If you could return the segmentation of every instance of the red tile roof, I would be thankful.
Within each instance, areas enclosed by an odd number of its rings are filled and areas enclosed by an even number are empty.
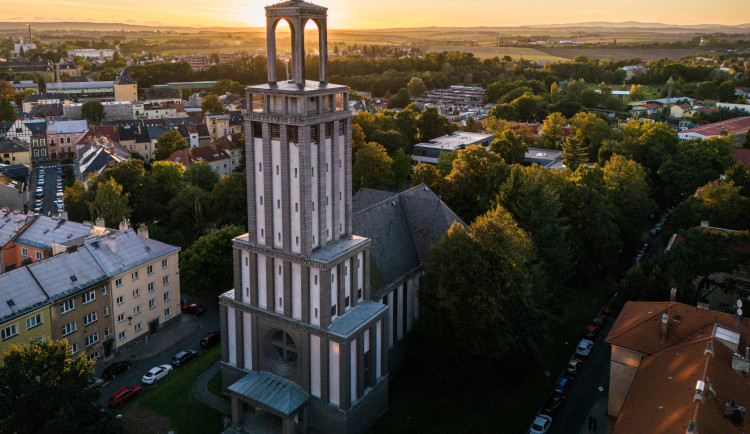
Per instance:
[[[734,154],[733,152],[732,156],[743,164],[748,165],[750,165],[750,149],[746,149],[738,148],[740,149],[735,149]]]
[[[682,132],[683,133],[693,133],[702,135],[706,137],[719,136],[723,133],[746,134],[750,128],[750,116],[746,117],[736,118],[714,123],[693,128]]]

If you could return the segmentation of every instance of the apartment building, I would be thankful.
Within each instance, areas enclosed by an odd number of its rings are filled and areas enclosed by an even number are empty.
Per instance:
[[[45,339],[52,335],[50,312],[50,301],[44,292],[36,284],[32,275],[25,267],[0,275],[0,335],[0,354],[4,354],[12,345],[23,345],[33,341]]]

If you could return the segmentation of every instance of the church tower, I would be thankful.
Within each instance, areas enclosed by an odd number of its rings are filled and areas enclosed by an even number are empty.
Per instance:
[[[386,411],[388,367],[387,346],[388,306],[370,300],[370,239],[352,235],[352,129],[347,86],[328,84],[327,51],[327,8],[302,1],[287,1],[266,7],[268,46],[268,84],[247,87],[246,144],[246,171],[248,191],[248,233],[234,239],[234,289],[220,296],[223,384],[232,401],[232,421],[235,431],[248,432],[259,411],[277,419],[282,432],[362,432]],[[278,81],[276,67],[276,27],[282,19],[289,23],[292,41],[291,78]],[[305,52],[304,27],[311,20],[319,31],[319,82],[305,79]]]

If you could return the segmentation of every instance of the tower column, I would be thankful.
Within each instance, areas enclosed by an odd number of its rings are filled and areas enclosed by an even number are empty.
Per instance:
[[[267,59],[268,81],[270,83],[276,83],[276,42],[275,35],[276,25],[278,21],[276,17],[267,17]]]
[[[303,86],[305,85],[305,69],[304,62],[305,54],[304,31],[304,23],[302,17],[295,17],[293,21],[292,37],[293,41],[292,51],[293,73],[293,78],[296,83]]]

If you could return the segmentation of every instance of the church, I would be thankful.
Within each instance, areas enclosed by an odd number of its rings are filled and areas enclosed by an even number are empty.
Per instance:
[[[327,8],[302,1],[287,1],[266,7],[267,27],[268,83],[246,89],[245,143],[248,204],[248,233],[233,239],[234,289],[220,295],[222,388],[231,397],[232,427],[226,432],[249,432],[261,418],[265,424],[271,416],[278,424],[269,429],[286,432],[362,433],[387,411],[389,372],[403,361],[401,342],[418,315],[418,284],[428,248],[459,218],[424,185],[398,194],[364,189],[352,197],[352,128],[348,87],[328,83],[327,38]],[[276,79],[276,26],[282,19],[289,23],[292,41],[291,77],[285,81]],[[319,34],[319,81],[306,80],[304,28],[308,20],[316,23]]]

